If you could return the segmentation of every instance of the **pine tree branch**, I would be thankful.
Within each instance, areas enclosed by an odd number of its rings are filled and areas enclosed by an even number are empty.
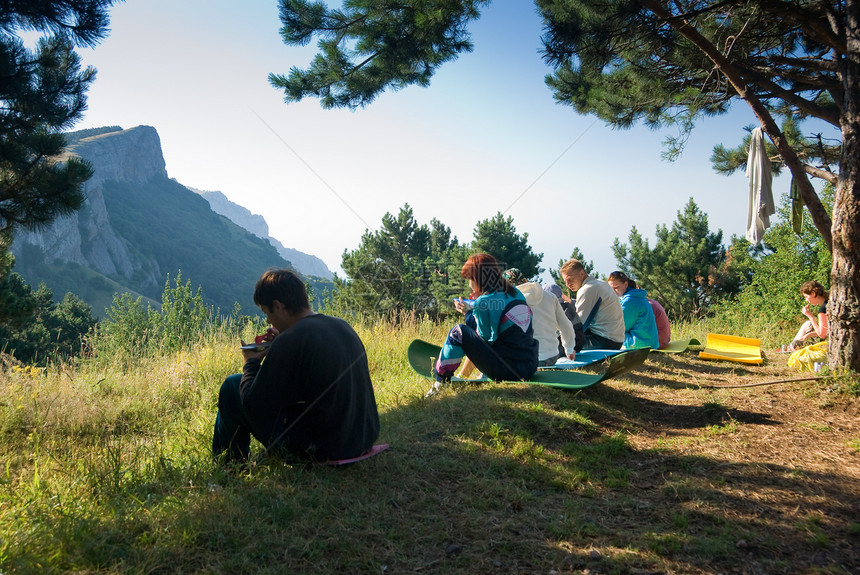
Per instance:
[[[783,87],[758,71],[735,64],[734,66],[740,73],[743,78],[763,89],[766,93],[758,94],[759,98],[767,98],[772,97],[777,98],[797,108],[808,115],[822,120],[834,126],[839,127],[839,113],[831,108],[822,106],[802,97],[793,91]]]
[[[688,40],[710,59],[731,84],[741,98],[747,102],[776,147],[795,179],[797,188],[828,248],[832,249],[833,241],[831,217],[824,208],[809,180],[798,156],[789,144],[774,120],[770,112],[755,92],[749,88],[735,63],[731,61],[721,52],[689,22],[670,18],[671,14],[665,4],[658,0],[642,0],[642,5]]]
[[[833,30],[832,24],[811,11],[807,10],[792,2],[787,2],[780,0],[758,0],[760,8],[777,18],[792,23],[804,32],[806,36],[822,44],[827,46],[839,55],[845,55],[845,44]]]
[[[826,181],[835,186],[838,181],[838,175],[831,171],[806,164],[802,164],[804,169],[808,174]]]

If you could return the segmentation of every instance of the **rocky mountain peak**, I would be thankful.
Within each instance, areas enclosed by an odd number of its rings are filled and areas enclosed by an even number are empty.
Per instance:
[[[167,178],[166,166],[157,130],[149,126],[139,126],[126,130],[116,128],[90,136],[71,138],[67,154],[78,156],[89,162],[94,170],[94,175],[84,186],[85,203],[78,212],[57,219],[46,229],[35,232],[22,231],[16,235],[13,250],[17,258],[26,245],[36,246],[45,256],[46,260],[80,264],[89,267],[103,274],[130,277],[139,269],[126,244],[120,239],[111,225],[102,194],[103,183],[110,181],[125,181],[142,184],[153,178]],[[154,285],[158,280],[150,273],[143,283]]]
[[[104,133],[80,139],[70,146],[69,151],[89,161],[95,169],[95,174],[88,183],[88,187],[95,187],[106,181],[114,180],[136,183],[144,183],[154,177],[167,178],[166,164],[163,155],[159,136],[155,128],[148,126],[139,126],[129,129]]]
[[[263,217],[231,202],[220,192],[196,192],[169,178],[157,131],[149,125],[128,129],[112,126],[67,133],[67,156],[78,156],[92,164],[94,175],[83,187],[84,201],[81,209],[70,215],[58,218],[47,228],[34,232],[16,230],[12,247],[17,269],[33,285],[55,270],[71,270],[71,274],[61,278],[64,288],[81,295],[91,288],[93,292],[125,288],[156,299],[165,284],[165,274],[196,270],[195,281],[206,285],[213,301],[227,309],[247,295],[239,286],[251,285],[266,266],[291,264],[300,273],[329,279],[333,276],[320,259],[285,247],[268,235],[268,226]],[[196,265],[202,260],[192,243],[185,241],[189,229],[194,229],[198,237],[219,246],[217,257],[221,264],[214,270]],[[222,215],[236,223],[226,222]],[[84,284],[73,284],[79,278]],[[207,248],[201,245],[198,252]]]

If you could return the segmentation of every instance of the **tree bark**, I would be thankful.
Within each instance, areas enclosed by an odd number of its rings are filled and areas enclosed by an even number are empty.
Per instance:
[[[860,373],[860,0],[847,0],[845,5],[846,23],[834,22],[834,37],[841,41],[844,32],[846,47],[844,53],[834,50],[838,64],[844,95],[840,120],[842,135],[842,153],[831,221],[806,174],[802,164],[781,133],[769,112],[758,98],[746,88],[746,81],[731,62],[707,39],[685,20],[672,18],[665,4],[659,0],[641,0],[642,4],[688,39],[704,53],[726,77],[741,98],[748,103],[770,137],[793,176],[813,221],[832,253],[831,288],[828,309],[828,364],[832,369],[848,368]]]
[[[830,300],[828,307],[828,363],[831,368],[846,367],[860,373],[860,0],[847,0],[846,5],[846,17],[845,28],[847,49],[845,55],[839,60],[845,95],[841,120],[842,140],[842,151],[839,180],[834,201],[832,234],[833,240]]]

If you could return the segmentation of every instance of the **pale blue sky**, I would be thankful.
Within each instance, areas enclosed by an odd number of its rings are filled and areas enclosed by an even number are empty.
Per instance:
[[[712,230],[722,229],[726,244],[732,234],[743,235],[747,208],[747,180],[741,172],[730,177],[715,175],[708,161],[714,144],[736,145],[744,135],[743,127],[754,122],[753,114],[741,105],[730,115],[700,123],[680,161],[669,163],[660,160],[662,141],[669,132],[653,132],[641,126],[621,132],[555,103],[542,78],[549,72],[539,56],[541,25],[531,2],[494,2],[472,28],[475,50],[442,67],[429,88],[412,87],[383,95],[371,106],[357,111],[323,110],[313,98],[289,106],[267,80],[268,72],[286,73],[292,65],[305,67],[316,47],[292,48],[281,43],[276,1],[177,0],[130,0],[111,9],[111,36],[96,48],[82,51],[83,59],[100,71],[89,93],[89,110],[76,129],[110,125],[155,127],[160,135],[169,176],[188,186],[216,191],[266,218],[272,235],[285,245],[320,257],[334,271],[339,271],[342,252],[356,248],[365,229],[377,230],[384,212],[396,213],[408,201],[420,224],[438,218],[463,242],[471,241],[475,224],[501,211],[512,216],[518,233],[527,233],[533,250],[544,254],[543,268],[553,267],[577,245],[603,275],[617,268],[610,248],[616,236],[625,241],[632,225],[652,240],[656,224],[670,224],[691,196],[708,216]],[[782,194],[788,183],[777,179],[774,194]]]

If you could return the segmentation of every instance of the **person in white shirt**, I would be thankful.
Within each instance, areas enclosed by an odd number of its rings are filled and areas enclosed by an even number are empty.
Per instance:
[[[625,333],[625,327],[623,313],[618,296],[610,285],[603,281],[590,277],[579,260],[571,259],[564,263],[559,271],[567,287],[576,294],[575,304],[576,312],[583,324],[585,339],[583,349],[622,349]]]
[[[533,321],[534,337],[539,343],[539,366],[549,366],[554,365],[560,356],[558,342],[558,337],[560,333],[565,356],[572,361],[575,357],[576,336],[571,323],[566,316],[558,300],[553,294],[545,292],[541,285],[536,282],[529,282],[517,268],[510,268],[504,272],[503,276],[522,293],[533,313]]]

